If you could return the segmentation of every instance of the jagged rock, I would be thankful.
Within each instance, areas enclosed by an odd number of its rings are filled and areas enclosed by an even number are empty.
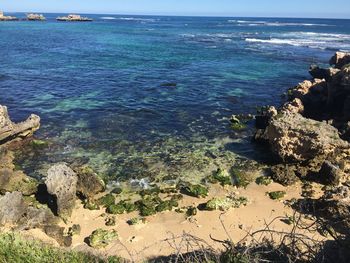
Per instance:
[[[78,179],[77,176],[71,168],[64,164],[57,164],[53,166],[48,170],[48,175],[45,181],[48,193],[54,196],[56,200],[57,208],[57,214],[63,218],[66,218],[70,216],[74,207],[76,198],[77,183]]]
[[[286,103],[282,106],[281,111],[287,111],[293,113],[298,113],[302,114],[304,111],[304,106],[302,102],[299,98],[295,98],[294,100]]]
[[[342,52],[336,52],[334,56],[330,59],[329,63],[330,65],[334,65],[336,69],[337,68],[340,69],[345,65],[350,63],[350,53]]]
[[[27,208],[22,195],[20,192],[14,192],[12,193],[7,193],[2,197],[0,199],[0,225],[15,225],[22,217],[25,213]]]
[[[65,229],[66,228],[55,225],[49,225],[44,228],[44,232],[50,237],[56,240],[60,246],[64,246],[67,247],[71,246],[72,242],[72,236],[66,235],[65,234]]]
[[[32,135],[35,131],[39,129],[40,125],[40,117],[34,114],[30,115],[26,121],[19,123],[13,123],[10,119],[8,114],[7,107],[0,105],[0,145],[6,143],[10,141],[21,139]]]
[[[325,161],[322,165],[322,166],[319,172],[320,179],[327,184],[336,185],[338,185],[340,182],[342,176],[342,172],[340,168],[338,166],[334,165],[330,162],[329,161]]]
[[[311,160],[317,157],[326,156],[334,152],[335,148],[345,148],[349,147],[348,143],[340,139],[337,129],[325,123],[305,118],[301,115],[297,113],[282,112],[270,120],[270,124],[267,128],[267,135],[272,151],[284,161],[295,162],[301,162]]]
[[[89,167],[88,166],[84,166],[82,167],[76,168],[75,171],[76,172],[78,177],[77,186],[77,192],[83,197],[89,199],[93,199],[95,195],[101,192],[105,191],[105,184],[103,180]]]
[[[296,175],[296,171],[298,170],[296,166],[286,164],[280,164],[271,167],[271,177],[273,180],[274,181],[281,184],[285,186],[291,185],[295,183],[299,180],[298,176]]]
[[[37,180],[31,178],[26,175],[21,171],[15,170],[15,165],[13,164],[14,156],[12,152],[8,151],[0,151],[0,194],[4,194],[7,192],[13,192],[17,191],[22,193],[24,195],[28,196],[34,194],[37,190],[38,184]]]
[[[10,225],[15,227],[18,229],[26,229],[39,228],[43,227],[47,225],[56,224],[58,220],[57,219],[48,208],[39,208],[30,207],[25,201],[21,192],[14,192],[12,193],[7,193],[2,197],[0,199],[0,226],[5,225]]]

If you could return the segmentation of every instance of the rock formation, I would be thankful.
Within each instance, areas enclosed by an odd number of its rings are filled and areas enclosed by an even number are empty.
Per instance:
[[[40,117],[34,114],[30,115],[26,121],[19,123],[13,123],[10,119],[8,114],[7,107],[0,105],[0,145],[15,140],[19,140],[27,137],[32,135],[35,131],[39,129],[40,125]]]
[[[32,21],[44,21],[47,19],[41,14],[36,14],[30,13],[32,14],[27,14],[27,20]]]
[[[1,10],[0,13],[0,21],[14,21],[18,20],[18,18],[11,16],[5,16],[3,12]]]
[[[303,177],[310,173],[319,174],[319,179],[328,184],[336,184],[347,179],[345,175],[350,171],[349,144],[350,134],[350,53],[337,52],[330,60],[330,64],[335,66],[327,69],[323,69],[315,65],[310,68],[310,73],[315,79],[305,81],[288,90],[288,101],[277,110],[273,107],[265,108],[260,115],[256,117],[256,123],[257,131],[255,137],[257,141],[267,142],[271,150],[282,163],[272,168],[273,177],[284,184],[294,183],[296,177]]]
[[[71,214],[75,204],[76,196],[77,184],[78,178],[74,171],[65,164],[57,164],[53,166],[48,170],[48,175],[45,181],[48,193],[54,197],[56,203],[57,209],[57,214],[66,220]]]
[[[57,17],[56,20],[59,21],[77,22],[90,22],[94,20],[92,19],[87,17],[83,17],[79,15],[71,14],[70,15],[63,17]]]

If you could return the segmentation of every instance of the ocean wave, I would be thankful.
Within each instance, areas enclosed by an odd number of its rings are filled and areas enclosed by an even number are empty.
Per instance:
[[[263,21],[245,20],[228,20],[229,23],[234,23],[238,25],[245,26],[275,26],[279,27],[288,26],[302,26],[306,27],[315,26],[331,26],[333,25],[324,24],[310,23],[284,22]]]
[[[117,18],[113,17],[105,16],[107,17],[100,17],[100,19],[107,20],[114,20]]]
[[[252,37],[245,38],[245,42],[256,43],[265,43],[275,45],[286,45],[306,47],[319,49],[340,50],[350,50],[350,35],[344,34],[323,33],[309,32],[288,32],[290,33],[279,34],[273,35],[269,37],[256,38]]]
[[[129,17],[120,17],[116,19],[127,21],[145,22],[155,22],[159,20],[157,19],[147,18],[143,18]]]

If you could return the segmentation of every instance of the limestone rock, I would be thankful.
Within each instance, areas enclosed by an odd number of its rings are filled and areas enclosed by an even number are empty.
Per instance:
[[[286,164],[280,164],[271,167],[271,177],[273,180],[274,181],[281,184],[285,186],[293,185],[295,183],[299,180],[298,176],[296,174],[296,170],[297,170],[295,166]]]
[[[342,172],[340,168],[338,166],[334,165],[330,162],[329,161],[325,161],[322,165],[321,169],[319,173],[320,179],[327,184],[336,185],[338,185],[340,181],[342,176]]]
[[[25,213],[27,208],[23,199],[22,193],[18,192],[14,192],[12,193],[7,193],[2,197],[0,199],[0,225],[16,225],[17,223],[22,217]]]
[[[76,172],[78,177],[77,186],[77,191],[83,198],[92,199],[93,199],[95,195],[101,192],[105,191],[105,184],[103,180],[89,167],[88,166],[84,166],[75,169]]]
[[[336,52],[334,56],[330,59],[329,63],[330,65],[334,65],[336,68],[340,69],[345,65],[350,63],[350,53],[342,52]]]
[[[65,164],[56,164],[49,168],[47,177],[45,181],[48,193],[54,196],[56,201],[57,209],[57,214],[63,218],[66,218],[70,216],[74,207],[76,198],[77,183],[78,179],[74,171]]]
[[[284,161],[297,162],[301,162],[310,160],[316,157],[323,156],[333,153],[336,148],[349,147],[347,142],[340,139],[337,129],[323,122],[319,122],[314,120],[305,118],[298,113],[282,112],[278,115],[271,119],[269,126],[267,128],[267,135],[272,151]]]
[[[19,123],[13,123],[10,119],[8,114],[7,107],[0,105],[0,145],[10,141],[21,139],[32,135],[35,131],[39,129],[40,125],[40,117],[34,114],[30,115],[26,121]]]
[[[37,190],[38,184],[37,180],[33,179],[26,175],[21,171],[15,170],[15,165],[13,164],[14,156],[12,152],[8,151],[0,151],[0,194],[4,194],[7,192],[13,192],[17,191],[22,193],[24,195],[28,196],[34,194]]]
[[[65,229],[66,228],[55,225],[49,225],[44,228],[44,232],[50,237],[56,240],[60,246],[63,246],[67,247],[71,246],[72,242],[72,237],[67,235],[65,235]]]
[[[294,100],[286,103],[282,106],[281,111],[287,111],[293,113],[298,113],[302,114],[304,111],[304,106],[302,102],[299,98],[295,98]]]

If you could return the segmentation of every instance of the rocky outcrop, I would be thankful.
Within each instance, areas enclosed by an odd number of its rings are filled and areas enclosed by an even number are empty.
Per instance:
[[[18,19],[18,18],[11,16],[5,16],[3,12],[1,10],[0,13],[0,21],[17,21]]]
[[[32,135],[35,131],[39,129],[40,125],[40,117],[34,114],[30,115],[26,121],[19,123],[13,123],[10,119],[8,113],[7,107],[0,105],[0,145],[15,140],[20,140]]]
[[[74,169],[77,174],[78,179],[77,184],[77,191],[80,196],[85,199],[92,199],[96,196],[95,195],[101,192],[105,191],[105,184],[103,180],[89,167],[88,166],[85,166],[77,168]]]
[[[18,229],[28,229],[42,227],[53,224],[57,223],[57,220],[48,208],[38,208],[32,207],[27,203],[23,197],[22,193],[18,192],[11,193],[6,193],[4,196],[0,197],[0,226],[9,226],[14,227]]]
[[[57,17],[56,20],[59,21],[76,22],[90,22],[94,20],[92,19],[87,17],[83,17],[79,15],[71,14],[70,15],[63,17]]]
[[[27,14],[27,20],[32,21],[44,21],[47,19],[41,14]]]
[[[271,168],[272,175],[275,180],[285,185],[293,183],[297,177],[303,177],[311,173],[322,183],[336,185],[344,181],[350,171],[350,149],[348,141],[350,140],[350,53],[337,52],[329,63],[335,66],[324,69],[314,65],[310,67],[310,73],[315,79],[307,80],[288,90],[288,100],[277,110],[273,107],[264,108],[256,118],[256,129],[255,140],[266,142],[281,164]]]
[[[15,170],[15,166],[13,162],[14,160],[14,156],[12,152],[5,150],[0,151],[0,194],[4,194],[7,192],[15,192],[17,191],[22,193],[23,195],[28,196],[34,194],[37,190],[38,184],[37,180],[31,178],[19,170]]]
[[[57,208],[55,212],[61,217],[65,219],[69,217],[71,214],[75,204],[78,178],[74,171],[65,164],[57,164],[49,168],[47,177],[45,181],[45,184],[47,188],[47,192],[53,196],[55,204]]]
[[[304,118],[301,114],[285,111],[283,111],[271,119],[267,129],[267,137],[272,150],[272,151],[284,161],[291,162],[298,162],[309,161],[317,157],[327,156],[333,153],[336,148],[345,148],[349,147],[348,143],[340,139],[337,129],[326,123]]]
[[[340,69],[344,66],[350,63],[350,53],[340,52],[336,52],[334,56],[330,59],[329,63],[330,65],[334,65],[336,69],[337,68]]]

